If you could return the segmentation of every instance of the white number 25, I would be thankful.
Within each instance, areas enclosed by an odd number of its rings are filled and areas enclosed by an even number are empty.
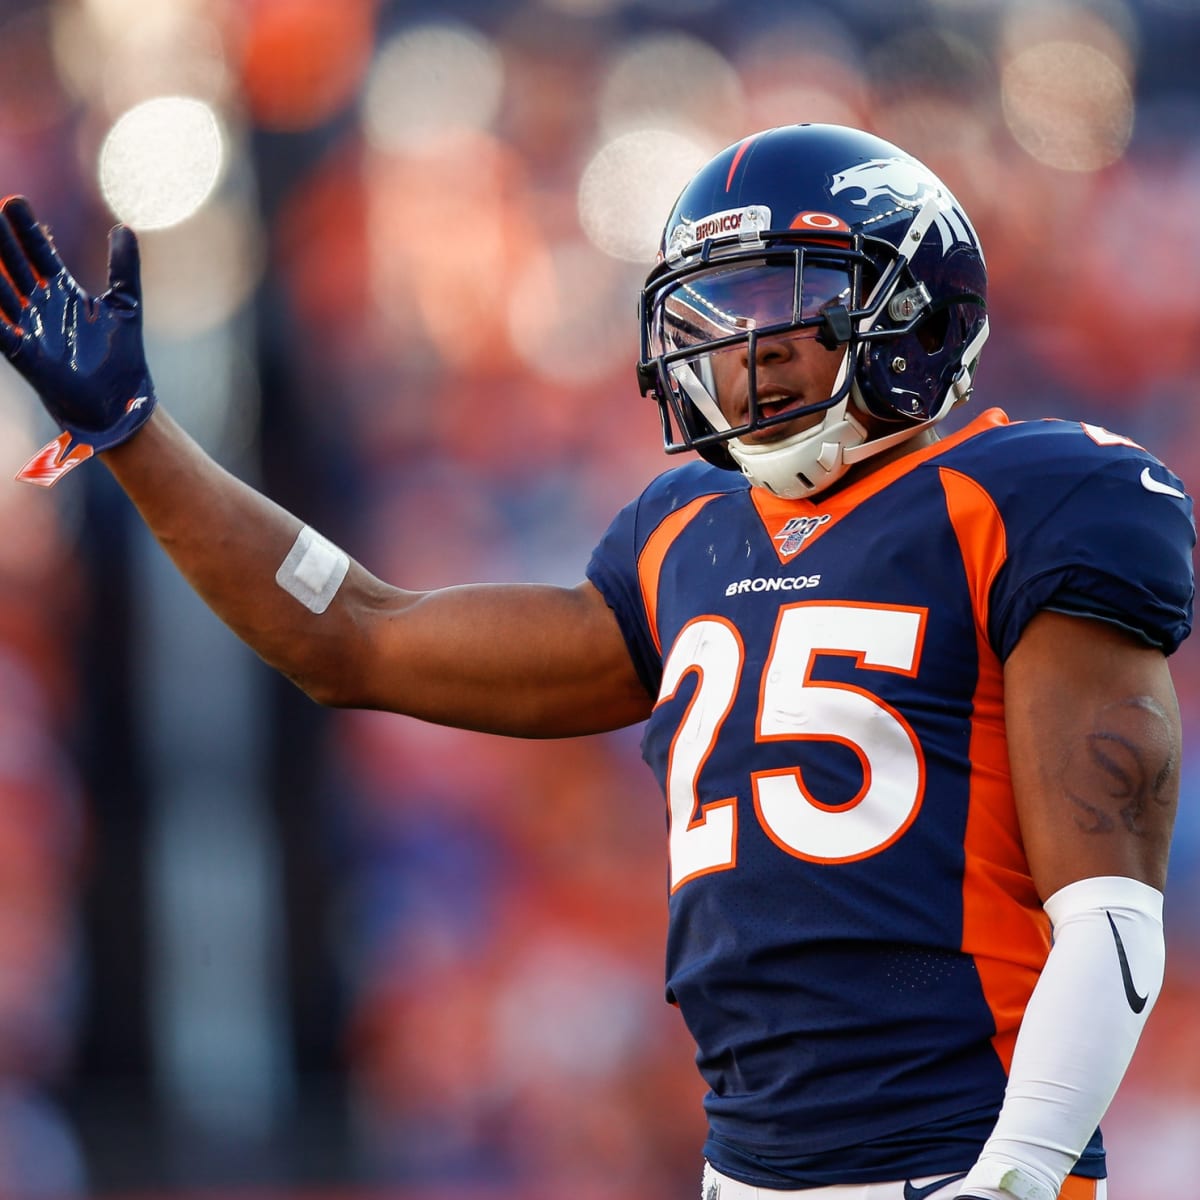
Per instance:
[[[857,796],[828,803],[809,792],[799,766],[750,772],[755,811],[764,831],[786,853],[815,862],[838,863],[870,856],[891,844],[908,828],[919,810],[924,790],[924,760],[919,742],[903,717],[865,687],[810,679],[814,662],[821,655],[849,656],[863,672],[882,671],[913,675],[918,671],[927,610],[818,602],[782,607],[760,682],[755,741],[820,741],[840,743],[859,756],[863,780]],[[699,874],[735,867],[738,835],[734,797],[699,804],[698,780],[737,695],[746,656],[738,631],[722,617],[701,617],[688,624],[674,643],[664,667],[659,703],[674,696],[686,675],[695,672],[698,682],[670,751],[667,774],[671,890]]]

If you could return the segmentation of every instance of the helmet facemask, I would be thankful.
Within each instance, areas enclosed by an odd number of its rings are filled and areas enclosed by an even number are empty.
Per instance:
[[[793,395],[760,384],[759,360],[802,352],[801,342],[819,342],[825,349],[818,353],[845,353],[842,344],[851,330],[849,315],[865,263],[852,254],[797,246],[774,251],[709,257],[678,270],[664,272],[658,285],[649,285],[643,298],[643,362],[654,364],[649,386],[661,400],[667,452],[693,448],[719,465],[733,468],[741,437],[794,421],[799,416],[843,408],[850,389],[849,373],[843,367],[836,386],[829,393]]]

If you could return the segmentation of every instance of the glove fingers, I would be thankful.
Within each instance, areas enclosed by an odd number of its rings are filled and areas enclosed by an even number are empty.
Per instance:
[[[31,294],[37,285],[37,281],[33,272],[11,226],[7,220],[9,201],[5,205],[0,218],[0,263],[3,267],[5,284],[11,283],[10,292],[15,286],[16,292],[23,296]],[[3,309],[7,315],[12,316],[7,306]]]
[[[22,304],[20,299],[9,282],[7,275],[0,271],[0,314],[13,325],[18,325],[21,319],[22,311]],[[0,325],[4,324],[0,320]]]
[[[31,279],[31,274],[26,267],[22,273],[24,260],[6,219],[0,213],[0,289],[0,313],[3,317],[0,321],[0,352],[10,358],[16,353],[20,343],[19,327],[23,311],[22,301],[13,285],[13,273],[22,278]]]
[[[3,203],[3,214],[15,238],[15,245],[4,249],[6,267],[17,289],[24,295],[30,295],[38,283],[35,275],[45,282],[65,269],[47,234],[38,222],[27,200],[23,197],[11,197]],[[9,253],[21,256],[10,265]]]
[[[140,274],[140,254],[136,236],[128,226],[118,225],[109,234],[108,284],[111,297],[131,307],[136,307],[140,300],[141,293]]]
[[[14,326],[5,320],[0,320],[0,352],[11,359],[17,352],[20,346],[21,338]]]

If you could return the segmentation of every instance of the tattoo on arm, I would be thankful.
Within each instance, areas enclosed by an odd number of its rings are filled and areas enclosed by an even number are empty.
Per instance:
[[[1100,713],[1096,728],[1087,734],[1081,747],[1068,756],[1064,778],[1066,794],[1076,809],[1076,824],[1086,833],[1104,834],[1114,832],[1119,824],[1136,837],[1148,836],[1145,820],[1149,807],[1167,808],[1172,804],[1173,786],[1177,768],[1177,758],[1169,720],[1162,707],[1148,697],[1140,697],[1109,706]]]

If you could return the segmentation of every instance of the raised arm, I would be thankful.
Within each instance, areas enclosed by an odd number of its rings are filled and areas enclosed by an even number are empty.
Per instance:
[[[639,682],[613,613],[588,582],[573,589],[535,585],[470,585],[427,592],[407,591],[385,584],[353,560],[325,611],[312,612],[303,588],[289,590],[286,563],[304,527],[299,520],[216,465],[160,408],[137,435],[102,456],[165,550],[205,602],[262,657],[322,703],[392,710],[439,723],[523,736],[561,736],[594,732],[635,722],[649,714],[650,698]]]
[[[474,585],[418,593],[389,586],[321,540],[293,516],[218,466],[158,407],[142,349],[137,239],[120,227],[110,241],[109,291],[93,300],[72,279],[23,200],[9,200],[0,219],[0,348],[37,391],[65,433],[25,470],[33,482],[51,482],[74,464],[98,452],[179,569],[214,612],[263,658],[323,704],[387,709],[448,725],[530,737],[569,736],[614,728],[644,719],[653,703],[636,674],[614,615],[588,582],[573,589],[534,585]]]

